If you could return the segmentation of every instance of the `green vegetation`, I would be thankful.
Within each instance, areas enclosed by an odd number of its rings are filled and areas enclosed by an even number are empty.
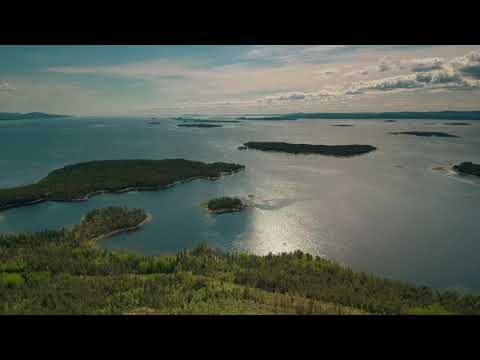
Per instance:
[[[86,239],[95,240],[106,235],[113,234],[118,232],[137,228],[149,220],[150,216],[142,209],[128,209],[125,207],[109,207],[102,209],[95,209],[88,212],[78,225],[74,226],[71,232],[76,240],[80,242]]]
[[[471,162],[463,162],[463,163],[453,166],[453,170],[461,174],[467,174],[471,175],[480,176],[480,164],[475,164]]]
[[[7,314],[203,314],[388,314],[480,314],[480,297],[450,291],[442,292],[355,272],[330,261],[298,251],[273,255],[259,256],[242,253],[224,253],[201,245],[189,251],[183,251],[173,256],[144,256],[132,253],[111,251],[95,247],[91,237],[139,224],[146,215],[142,210],[130,210],[122,208],[108,208],[89,212],[79,225],[69,230],[47,230],[32,234],[0,235],[0,314]]]
[[[222,213],[229,212],[240,211],[246,207],[241,200],[237,198],[225,197],[220,198],[212,199],[207,203],[207,207],[210,212],[217,213]]]
[[[0,189],[0,209],[49,200],[62,201],[86,200],[89,196],[103,192],[121,192],[129,189],[148,190],[154,190],[171,185],[178,181],[184,181],[197,178],[208,179],[217,179],[223,174],[227,174],[241,170],[245,166],[236,164],[218,162],[209,164],[201,162],[178,159],[168,159],[164,160],[110,160],[86,162],[67,166],[52,172],[46,177],[35,184],[5,189]]]
[[[274,151],[298,154],[317,154],[341,157],[347,157],[369,153],[370,152],[376,150],[376,148],[370,145],[321,145],[299,144],[293,144],[282,142],[248,142],[243,145],[247,147],[263,151]]]
[[[410,135],[424,137],[450,137],[457,138],[458,136],[442,132],[438,132],[418,131],[408,131],[404,132],[391,132],[388,134],[399,135]]]

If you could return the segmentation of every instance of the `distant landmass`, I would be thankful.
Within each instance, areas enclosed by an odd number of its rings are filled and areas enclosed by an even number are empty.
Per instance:
[[[375,113],[371,112],[359,113],[293,113],[281,115],[275,115],[260,117],[248,117],[244,116],[237,119],[242,120],[267,120],[271,121],[286,120],[311,119],[398,119],[421,119],[456,120],[480,120],[480,111],[442,111],[438,112],[383,112]]]
[[[50,118],[67,117],[71,117],[71,115],[50,114],[38,112],[24,113],[12,113],[0,112],[0,121],[7,120],[16,120],[37,119],[46,119]]]

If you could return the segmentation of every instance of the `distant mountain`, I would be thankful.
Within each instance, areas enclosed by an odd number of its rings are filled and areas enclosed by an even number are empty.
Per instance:
[[[46,119],[51,118],[66,117],[70,117],[71,115],[48,114],[46,113],[37,112],[25,113],[10,113],[0,112],[0,121],[5,120],[15,120],[36,119]]]
[[[268,120],[272,121],[285,120],[312,119],[418,119],[441,120],[480,120],[480,111],[442,111],[440,112],[392,112],[370,113],[295,113],[280,115],[273,115],[262,117],[239,117],[240,120]]]

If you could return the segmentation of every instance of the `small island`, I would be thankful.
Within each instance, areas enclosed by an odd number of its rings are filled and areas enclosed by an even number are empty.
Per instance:
[[[219,162],[213,163],[206,163],[182,159],[142,160],[112,160],[94,161],[65,166],[50,173],[44,178],[36,183],[30,185],[0,189],[0,210],[15,207],[29,205],[46,201],[84,201],[94,195],[111,192],[118,193],[136,190],[143,191],[156,190],[175,185],[180,182],[196,179],[204,179],[215,180],[224,175],[230,174],[244,169],[243,165]]]
[[[249,149],[245,146],[240,146],[236,149],[241,150],[246,150]]]
[[[295,154],[319,154],[329,156],[344,157],[348,157],[365,154],[370,152],[376,150],[376,147],[369,145],[360,145],[356,144],[352,145],[322,145],[300,144],[293,144],[282,142],[248,142],[244,144],[245,147],[263,151],[268,151],[283,152]]]
[[[444,123],[444,125],[451,125],[462,126],[466,126],[471,125],[470,123],[462,122],[446,122],[448,123]]]
[[[332,124],[329,126],[342,127],[351,127],[354,125],[348,124]]]
[[[442,132],[438,132],[420,131],[408,131],[404,132],[391,132],[387,134],[400,135],[408,135],[424,137],[444,137],[455,138],[459,138],[459,136],[454,135]]]
[[[183,127],[200,128],[215,128],[222,127],[222,125],[208,124],[198,123],[194,123],[196,124],[180,124],[176,125],[179,127]]]
[[[159,125],[162,123],[158,121],[152,121],[147,123],[149,125]]]
[[[480,164],[475,164],[471,162],[462,162],[461,164],[453,166],[452,169],[453,170],[460,174],[465,174],[469,175],[480,176]]]
[[[237,198],[227,197],[218,198],[212,199],[205,204],[207,209],[211,213],[218,214],[241,211],[248,207],[247,205],[243,203],[241,199]]]
[[[388,123],[392,123],[397,122],[397,120],[393,120],[392,119],[388,120],[384,120],[384,122]]]

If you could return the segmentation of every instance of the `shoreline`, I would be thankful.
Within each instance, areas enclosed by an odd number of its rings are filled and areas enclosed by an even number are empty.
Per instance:
[[[148,213],[147,212],[147,216],[143,221],[136,225],[130,227],[118,229],[105,234],[100,235],[92,239],[86,241],[92,244],[96,244],[96,242],[100,240],[105,239],[112,237],[121,233],[127,232],[134,231],[139,229],[151,221],[153,218],[152,214]]]
[[[79,202],[88,201],[92,197],[98,195],[116,193],[120,194],[123,193],[127,193],[133,191],[157,191],[169,188],[179,184],[195,180],[211,180],[213,181],[221,179],[222,176],[226,175],[230,175],[241,171],[245,169],[243,168],[235,171],[225,172],[221,172],[219,177],[214,177],[198,176],[180,180],[175,181],[169,184],[156,186],[130,187],[123,188],[116,190],[100,190],[86,194],[83,198],[64,199],[46,198],[42,198],[35,200],[25,202],[8,204],[0,206],[0,212],[8,209],[34,205],[40,203],[48,201],[59,202]]]

